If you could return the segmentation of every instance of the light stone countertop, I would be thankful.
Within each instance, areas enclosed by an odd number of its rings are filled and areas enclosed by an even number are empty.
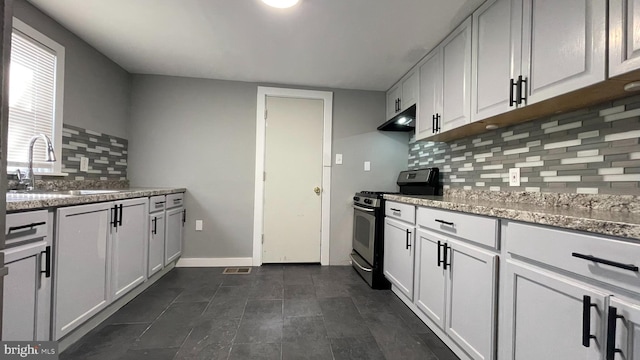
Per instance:
[[[127,189],[116,189],[118,192],[86,195],[67,195],[56,197],[42,197],[34,196],[30,199],[21,200],[8,200],[6,206],[7,213],[18,211],[62,207],[76,205],[103,202],[128,199],[178,193],[183,193],[187,190],[184,188],[131,188]]]
[[[385,194],[384,198],[388,200],[428,207],[499,218],[552,226],[562,228],[640,240],[640,213],[624,211],[610,211],[599,209],[593,209],[577,206],[564,206],[546,205],[534,202],[525,202],[517,203],[501,201],[484,198],[466,198],[458,196],[433,196],[399,195]]]

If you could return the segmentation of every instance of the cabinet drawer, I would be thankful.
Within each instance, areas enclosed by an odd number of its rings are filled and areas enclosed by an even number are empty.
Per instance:
[[[640,294],[640,274],[636,269],[631,270],[622,268],[616,265],[628,266],[640,266],[640,243],[636,243],[573,232],[514,222],[508,222],[504,228],[504,236],[506,244],[506,251],[514,255],[536,261],[546,265],[557,268],[635,292]],[[612,262],[608,264],[602,262],[601,260]]]
[[[156,196],[150,197],[149,206],[149,212],[151,213],[155,212],[162,211],[166,208],[166,199],[164,195],[159,195],[161,196]]]
[[[172,194],[166,195],[166,208],[171,208],[183,206],[184,197],[184,193],[175,193],[177,194]]]
[[[462,238],[466,240],[488,246],[492,248],[497,248],[497,237],[498,219],[462,213],[423,207],[419,207],[417,211],[417,225],[422,227]]]
[[[7,214],[6,219],[6,233],[5,231],[6,245],[8,246],[13,243],[18,243],[29,240],[45,237],[48,231],[47,226],[48,214],[46,210],[39,210],[20,213]]]
[[[385,207],[385,216],[393,218],[407,222],[415,225],[415,206],[413,205],[387,201]]]

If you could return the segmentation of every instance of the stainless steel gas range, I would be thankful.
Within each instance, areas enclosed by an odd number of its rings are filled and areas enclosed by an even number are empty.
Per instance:
[[[352,242],[353,250],[351,254],[352,265],[365,281],[374,289],[386,289],[391,286],[384,276],[383,262],[384,248],[384,216],[385,210],[383,194],[392,194],[392,192],[370,191],[359,191],[353,198],[353,237]],[[397,183],[400,188],[400,194],[415,195],[439,195],[439,173],[437,168],[429,168],[420,170],[404,171],[399,174]]]

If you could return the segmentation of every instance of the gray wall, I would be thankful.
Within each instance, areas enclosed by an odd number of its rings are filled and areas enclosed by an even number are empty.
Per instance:
[[[185,232],[185,247],[183,257],[252,257],[252,244],[257,84],[237,82],[147,75],[133,75],[131,123],[129,129],[129,176],[133,186],[183,186],[187,188],[188,225]],[[331,264],[347,264],[351,240],[352,218],[351,199],[355,191],[365,189],[394,189],[395,178],[399,170],[406,168],[407,134],[378,133],[375,127],[384,121],[384,93],[359,91],[334,90],[333,139],[334,153],[343,153],[344,165],[334,165],[332,177],[331,238]],[[204,232],[193,231],[195,219],[204,219]],[[362,163],[366,160],[372,161],[372,172],[364,172]]]
[[[63,123],[124,138],[129,138],[126,130],[129,119],[130,101],[131,75],[115,63],[46,15],[25,0],[14,0],[14,16],[21,20],[65,47],[64,119]]]

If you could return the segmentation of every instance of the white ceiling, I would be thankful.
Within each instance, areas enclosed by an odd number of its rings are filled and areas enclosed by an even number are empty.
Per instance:
[[[368,90],[386,90],[479,5],[485,0],[305,0],[291,9],[273,9],[256,0],[28,0],[33,4],[131,73],[154,74],[271,83]]]

